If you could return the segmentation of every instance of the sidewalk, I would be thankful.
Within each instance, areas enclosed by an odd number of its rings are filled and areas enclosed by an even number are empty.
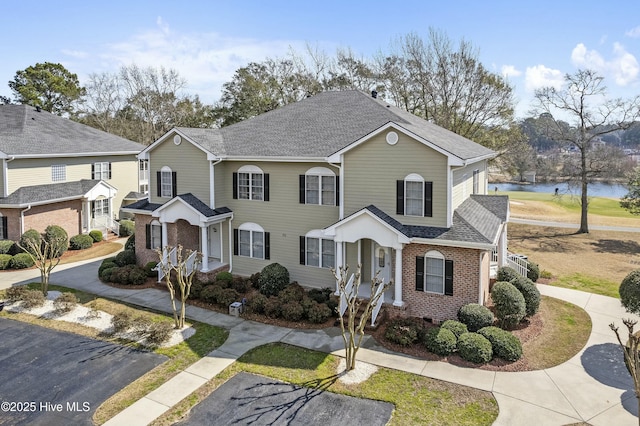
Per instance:
[[[358,359],[373,364],[485,390],[493,392],[501,411],[494,425],[558,425],[585,422],[595,426],[626,425],[637,425],[637,408],[633,382],[625,368],[620,349],[614,335],[608,326],[612,321],[624,328],[620,319],[628,316],[617,299],[578,291],[543,285],[538,285],[542,294],[571,302],[586,310],[592,319],[592,332],[587,344],[577,355],[560,366],[538,371],[511,373],[462,368],[438,361],[425,361],[392,352],[380,346],[368,336],[358,354]],[[344,352],[341,334],[337,328],[318,330],[297,330],[267,325],[195,307],[189,305],[187,313],[190,319],[229,329],[229,337],[224,344],[110,420],[106,425],[146,425],[215,376],[248,350],[270,342],[281,342],[339,355]],[[132,290],[112,288],[100,282],[96,277],[100,259],[59,266],[51,276],[51,283],[63,285],[96,294],[163,311],[170,312],[170,301],[165,292],[155,289]],[[37,270],[0,273],[0,288],[26,283],[40,276]]]

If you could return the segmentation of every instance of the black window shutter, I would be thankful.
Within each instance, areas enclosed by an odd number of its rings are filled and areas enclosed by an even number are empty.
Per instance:
[[[174,197],[177,195],[177,172],[172,172],[172,192],[171,196]]]
[[[404,180],[397,180],[396,187],[397,196],[396,205],[396,214],[400,215],[404,215]]]
[[[151,226],[150,224],[146,224],[145,226],[146,236],[146,248],[149,249],[151,248]]]
[[[91,214],[91,218],[95,218],[95,201],[91,201],[90,204]]]
[[[416,291],[424,291],[424,268],[425,262],[424,257],[416,257]]]
[[[110,161],[108,164],[108,179],[111,179],[112,177],[112,164]]]
[[[265,201],[269,201],[269,175],[268,173],[263,175],[263,186],[264,184],[263,193],[263,200]]]
[[[270,258],[270,233],[268,232],[264,232],[264,258],[267,260],[271,259]]]
[[[235,228],[234,230],[233,228],[233,233],[234,239],[233,243],[234,251],[234,255],[239,255],[239,232],[237,228]]]
[[[336,206],[340,206],[340,178],[339,176],[335,176],[335,196],[336,194],[335,200],[335,204]]]
[[[301,265],[305,265],[306,263],[306,240],[305,236],[300,236],[299,239],[299,245],[300,255],[299,260]]]
[[[159,198],[162,194],[161,189],[161,171],[157,171],[157,195]]]
[[[95,164],[91,164],[91,179],[94,180],[95,178]]]
[[[452,296],[453,296],[453,260],[445,260],[445,290],[444,288],[445,295]]]
[[[239,173],[235,172],[233,174],[232,180],[233,178],[233,199],[237,199],[238,197],[238,174]]]
[[[432,217],[433,204],[432,200],[433,182],[424,182],[424,217]]]
[[[6,217],[1,217],[1,224],[2,234],[0,239],[8,239],[8,218]]]
[[[299,203],[304,204],[306,204],[306,198],[305,193],[306,191],[305,186],[306,178],[305,180],[305,175],[299,175]]]

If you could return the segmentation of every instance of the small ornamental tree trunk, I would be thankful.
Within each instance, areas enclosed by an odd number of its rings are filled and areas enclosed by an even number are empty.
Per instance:
[[[364,330],[367,323],[371,317],[373,309],[377,306],[380,298],[384,292],[392,283],[392,281],[384,284],[377,274],[372,280],[371,285],[371,295],[366,304],[360,320],[356,323],[356,317],[364,300],[357,298],[358,293],[361,282],[361,264],[359,264],[355,273],[350,278],[348,275],[348,266],[344,267],[341,266],[338,271],[332,268],[332,272],[337,281],[339,294],[341,300],[338,311],[342,335],[345,346],[345,353],[346,371],[355,370],[356,355],[361,345],[364,335]],[[346,324],[344,318],[345,314],[347,315]]]
[[[51,271],[60,263],[62,251],[61,247],[64,243],[63,239],[52,238],[48,241],[44,239],[40,240],[27,239],[23,240],[24,246],[19,243],[17,245],[29,255],[40,272],[41,278],[41,290],[46,298],[48,292],[48,288]]]
[[[163,263],[164,252],[169,253],[173,248],[169,246],[165,247],[164,251],[157,250],[160,260],[157,266],[163,271],[165,278],[165,282],[171,299],[175,328],[180,329],[184,328],[186,312],[186,302],[189,296],[194,275],[201,260],[201,254],[190,250],[186,250],[186,257],[183,256],[183,247],[178,245],[176,251],[176,259],[175,264],[168,255],[165,263]],[[176,306],[176,292],[178,293],[180,302],[180,312]],[[175,273],[175,282],[173,281],[172,272]]]
[[[613,322],[609,325],[616,335],[618,341],[623,351],[625,363],[634,383],[639,413],[640,413],[640,356],[639,352],[640,342],[640,332],[634,333],[634,327],[638,322],[630,319],[622,319],[623,323],[628,329],[628,343],[624,345],[618,332],[618,326],[617,328]],[[638,422],[640,426],[640,415]]]

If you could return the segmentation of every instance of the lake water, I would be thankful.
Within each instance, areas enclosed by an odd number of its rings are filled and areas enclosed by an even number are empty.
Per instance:
[[[554,193],[557,187],[561,195],[580,195],[580,186],[570,186],[566,183],[545,183],[525,184],[503,183],[489,183],[488,187],[491,194],[497,186],[498,191],[518,191],[529,192]],[[593,196],[615,198],[621,198],[629,192],[624,185],[595,182],[590,184],[588,188],[588,195]]]

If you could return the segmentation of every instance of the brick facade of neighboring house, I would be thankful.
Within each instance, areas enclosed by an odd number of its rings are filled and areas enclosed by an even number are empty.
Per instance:
[[[57,225],[63,228],[67,233],[69,237],[79,234],[81,231],[81,225],[78,220],[82,209],[81,200],[71,200],[63,202],[46,205],[36,206],[24,212],[24,221],[25,231],[29,229],[34,229],[42,233],[48,225]]]

